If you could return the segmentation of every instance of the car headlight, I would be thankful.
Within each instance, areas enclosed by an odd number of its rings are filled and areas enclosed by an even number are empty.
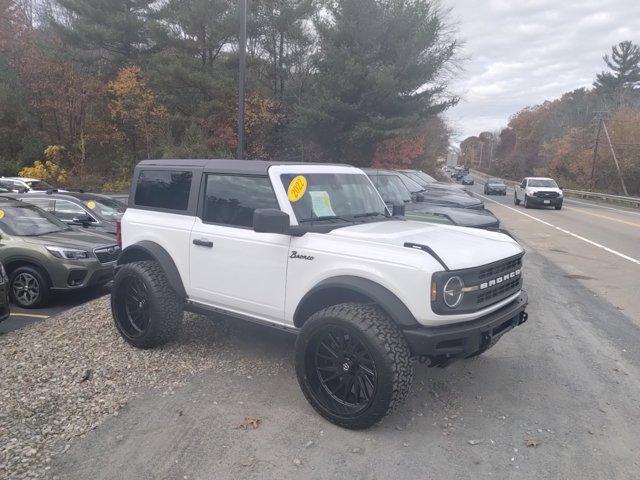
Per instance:
[[[451,308],[454,308],[458,306],[462,300],[464,293],[463,294],[464,283],[462,279],[458,276],[454,276],[449,278],[445,284],[443,290],[443,300],[446,305]]]
[[[84,250],[66,247],[54,246],[45,246],[46,249],[54,256],[58,258],[67,259],[85,259],[89,257],[88,252]]]

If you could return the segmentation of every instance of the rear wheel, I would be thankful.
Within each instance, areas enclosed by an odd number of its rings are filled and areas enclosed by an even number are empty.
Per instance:
[[[126,341],[132,345],[141,348],[150,348],[162,345],[173,339],[177,334],[183,315],[183,302],[170,286],[162,269],[156,261],[142,261],[123,265],[118,271],[114,279],[111,297],[111,307],[116,327]]]
[[[10,296],[14,303],[20,307],[25,308],[36,308],[41,307],[47,304],[50,296],[50,284],[45,274],[39,268],[32,266],[23,266],[17,268],[11,272],[10,279]]]
[[[351,429],[363,429],[375,424],[404,400],[409,392],[413,377],[413,367],[408,346],[401,332],[377,306],[354,303],[346,303],[329,307],[318,312],[308,319],[297,339],[295,357],[297,378],[305,397],[318,413],[336,425]]]

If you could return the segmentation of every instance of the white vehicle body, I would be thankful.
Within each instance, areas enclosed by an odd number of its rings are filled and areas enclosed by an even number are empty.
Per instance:
[[[39,179],[27,177],[2,177],[0,180],[6,182],[10,182],[14,190],[19,191],[24,191],[24,193],[30,193],[36,191],[43,191],[42,189],[34,190],[32,187],[32,183],[36,182],[47,183]],[[60,192],[66,192],[66,190],[55,189],[52,185],[51,188],[56,190]]]
[[[186,293],[187,302],[294,329],[296,311],[306,295],[319,285],[334,278],[357,277],[384,287],[402,302],[420,325],[433,327],[478,319],[502,308],[520,295],[520,289],[499,301],[479,310],[465,313],[441,315],[434,312],[429,299],[432,274],[443,271],[443,263],[451,270],[469,269],[521,255],[524,249],[506,234],[467,228],[390,219],[336,228],[326,233],[308,232],[303,235],[260,233],[248,228],[204,222],[199,215],[179,214],[159,209],[137,209],[133,189],[130,204],[122,220],[122,246],[124,251],[144,242],[152,242],[166,251],[175,264]],[[334,174],[365,175],[361,170],[348,166],[284,164],[269,166],[268,173],[280,210],[289,215],[292,228],[299,224],[280,177],[284,174],[306,175],[329,172]],[[427,245],[440,259],[415,248],[407,248],[406,244]],[[190,198],[189,206],[197,205],[197,199]],[[154,169],[153,164],[145,165],[137,167]]]
[[[553,179],[545,177],[525,177],[521,183],[515,186],[515,201],[525,203],[525,200],[535,205],[554,205],[559,202],[561,205],[563,198],[563,194],[562,190]]]

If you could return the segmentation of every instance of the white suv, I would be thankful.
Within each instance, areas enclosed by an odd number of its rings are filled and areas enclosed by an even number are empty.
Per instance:
[[[562,190],[553,179],[542,177],[525,177],[520,184],[515,186],[514,197],[514,205],[520,205],[521,201],[527,209],[533,206],[552,206],[557,210],[562,209],[563,199],[563,194]]]
[[[296,371],[301,388],[312,406],[328,420],[347,428],[366,428],[379,420],[408,394],[413,374],[412,357],[442,367],[454,359],[475,356],[490,348],[504,333],[526,321],[527,294],[522,289],[522,248],[510,237],[501,233],[408,221],[392,215],[363,171],[344,165],[304,164],[227,160],[145,160],[136,165],[128,208],[121,223],[122,252],[112,292],[112,310],[116,326],[128,343],[141,348],[155,347],[169,341],[178,330],[183,310],[221,313],[298,333],[295,355]]]

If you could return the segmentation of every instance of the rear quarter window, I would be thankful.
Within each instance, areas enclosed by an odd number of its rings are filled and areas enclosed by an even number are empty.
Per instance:
[[[181,211],[186,211],[188,207],[193,174],[191,171],[171,170],[141,170],[137,180],[134,201],[135,205],[138,206]]]

